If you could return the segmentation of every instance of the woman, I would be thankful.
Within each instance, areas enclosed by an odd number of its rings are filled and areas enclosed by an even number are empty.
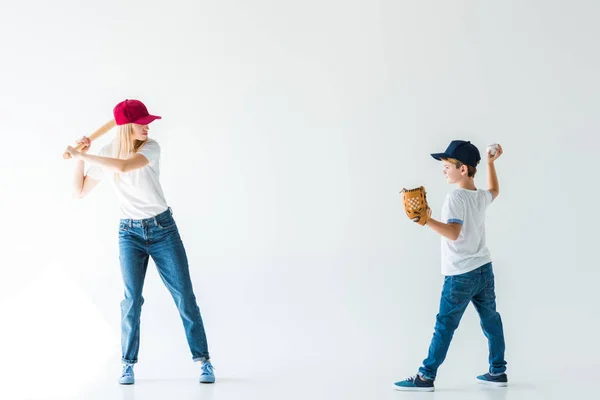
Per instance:
[[[80,142],[86,146],[80,152],[69,146],[67,150],[77,163],[73,182],[74,198],[83,198],[105,177],[110,180],[119,200],[122,215],[119,230],[119,255],[126,298],[121,302],[122,352],[123,371],[119,380],[119,384],[134,384],[133,366],[138,360],[141,309],[144,302],[142,290],[149,257],[153,259],[161,278],[173,297],[180,313],[193,360],[202,362],[201,383],[215,383],[215,378],[210,360],[204,326],[194,293],[189,273],[187,256],[171,211],[166,202],[159,179],[160,151],[159,143],[148,137],[149,124],[160,117],[149,114],[144,104],[137,100],[125,100],[114,107],[113,114],[119,132],[114,142],[102,148],[97,156],[87,154],[91,143],[88,137],[83,137]],[[91,163],[91,168],[84,175],[84,162]]]

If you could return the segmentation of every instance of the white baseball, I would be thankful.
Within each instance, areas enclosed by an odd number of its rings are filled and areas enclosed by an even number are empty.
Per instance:
[[[487,146],[487,151],[489,151],[490,155],[493,156],[495,155],[498,145],[495,143]]]

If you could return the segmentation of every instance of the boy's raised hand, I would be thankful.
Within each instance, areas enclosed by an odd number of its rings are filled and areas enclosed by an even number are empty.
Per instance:
[[[494,155],[491,155],[491,150],[488,150],[487,153],[488,159],[488,163],[492,163],[496,161],[503,153],[502,145],[498,144],[495,147],[495,151]]]

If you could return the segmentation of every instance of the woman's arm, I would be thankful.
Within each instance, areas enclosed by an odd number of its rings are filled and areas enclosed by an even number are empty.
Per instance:
[[[77,160],[76,165],[73,176],[72,193],[73,198],[80,199],[84,197],[96,187],[100,181],[89,177],[84,174],[85,165],[83,160]],[[85,154],[89,150],[91,143],[90,139],[84,136],[78,143],[84,145],[80,153]]]
[[[72,195],[74,199],[81,199],[91,192],[100,182],[99,180],[91,178],[90,176],[84,176],[84,161],[78,160],[74,175],[73,186],[73,190]]]
[[[80,152],[70,146],[66,149],[76,161],[85,161],[106,168],[115,172],[123,173],[142,168],[149,164],[149,160],[142,154],[136,154],[132,157],[126,160],[121,159],[92,155]]]

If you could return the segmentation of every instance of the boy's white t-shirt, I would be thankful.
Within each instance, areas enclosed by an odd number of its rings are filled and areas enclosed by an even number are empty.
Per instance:
[[[86,175],[96,180],[109,179],[117,195],[120,205],[122,218],[129,219],[143,219],[153,217],[169,209],[159,180],[160,172],[160,146],[154,139],[148,139],[138,153],[143,155],[149,160],[149,164],[142,168],[125,173],[120,173],[117,179],[112,171],[97,165],[92,165],[88,170]],[[113,157],[113,143],[109,143],[99,151],[98,156]]]
[[[491,262],[491,255],[486,245],[485,224],[485,216],[487,208],[493,201],[493,196],[490,191],[481,189],[473,190],[458,188],[448,194],[443,205],[441,217],[443,223],[460,223],[462,227],[459,237],[454,241],[442,236],[441,243],[442,274],[447,276],[467,273]]]

